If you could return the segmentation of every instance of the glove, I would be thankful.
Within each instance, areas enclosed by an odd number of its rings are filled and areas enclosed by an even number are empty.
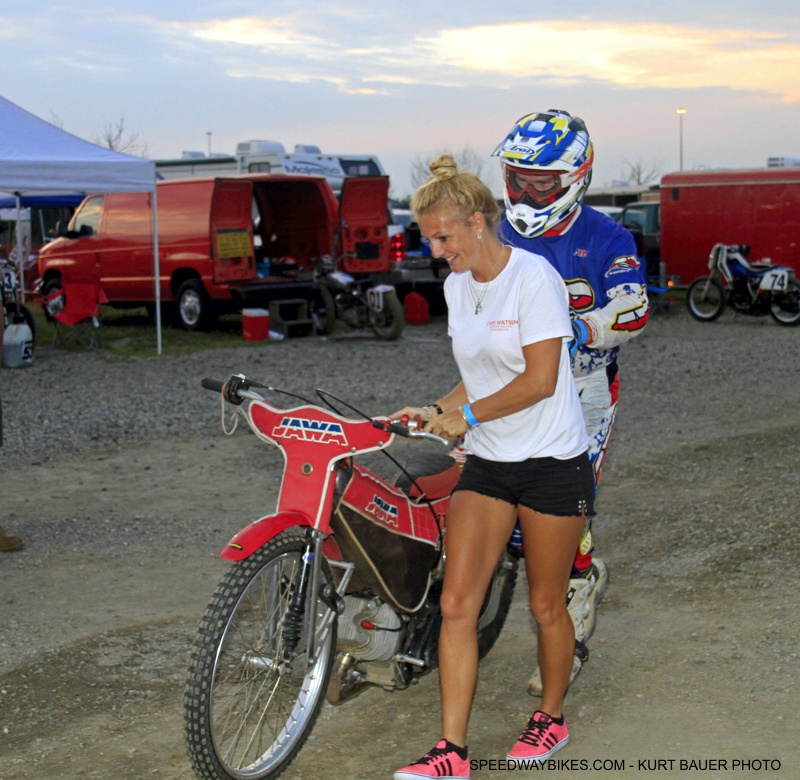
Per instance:
[[[586,325],[580,318],[572,320],[573,337],[568,346],[570,358],[573,358],[579,347],[586,343],[588,339],[588,330]]]

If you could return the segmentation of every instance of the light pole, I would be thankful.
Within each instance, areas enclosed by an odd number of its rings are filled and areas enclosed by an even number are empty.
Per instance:
[[[680,160],[679,169],[681,171],[683,171],[683,117],[686,112],[686,108],[677,108],[676,112],[679,116],[679,155],[680,153],[679,162]]]
[[[206,133],[207,137],[208,156],[210,157],[211,155],[211,139],[212,133],[213,132],[209,131]]]

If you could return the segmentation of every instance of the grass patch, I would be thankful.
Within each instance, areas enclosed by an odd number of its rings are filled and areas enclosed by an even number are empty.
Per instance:
[[[116,309],[104,306],[102,314],[101,347],[97,350],[112,357],[149,357],[157,354],[157,329],[155,319],[150,319],[145,308],[127,309]],[[232,347],[262,346],[271,342],[250,342],[243,339],[241,314],[230,314],[220,318],[216,328],[208,332],[190,332],[166,322],[162,323],[162,355],[176,355],[221,348]],[[49,347],[54,343],[55,324],[47,320],[38,301],[28,301],[27,304],[33,313],[36,326],[36,346]],[[72,351],[85,351],[85,347],[78,343],[70,343],[57,348]]]

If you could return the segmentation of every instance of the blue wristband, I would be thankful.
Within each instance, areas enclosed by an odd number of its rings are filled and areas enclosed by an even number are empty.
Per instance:
[[[573,358],[578,348],[587,342],[588,338],[588,330],[586,325],[581,319],[576,319],[571,322],[573,333],[573,338],[568,345],[569,356]]]
[[[473,413],[471,409],[471,404],[467,404],[462,407],[464,416],[467,422],[471,428],[477,427],[479,424]]]

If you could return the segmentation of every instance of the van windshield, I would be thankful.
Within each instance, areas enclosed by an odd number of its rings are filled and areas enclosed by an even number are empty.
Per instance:
[[[645,214],[644,210],[634,209],[629,208],[624,212],[623,221],[624,226],[629,227],[637,227],[643,230],[645,226]]]
[[[92,197],[86,200],[79,209],[73,218],[70,228],[76,232],[82,232],[89,235],[97,235],[102,209],[103,195]],[[87,228],[91,228],[91,233],[88,233]]]

